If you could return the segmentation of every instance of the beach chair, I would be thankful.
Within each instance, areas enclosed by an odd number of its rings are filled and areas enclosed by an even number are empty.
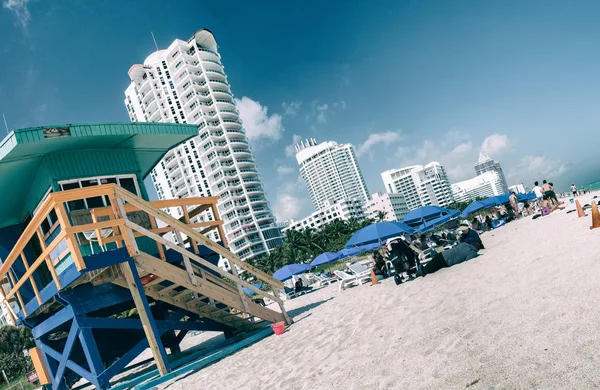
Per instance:
[[[325,275],[321,274],[315,274],[314,277],[318,286],[319,287],[323,287],[329,285],[338,281],[338,279],[329,277]]]
[[[371,275],[369,274],[361,275],[361,276],[349,274],[343,271],[334,271],[334,274],[341,280],[339,286],[338,291],[340,291],[351,285],[361,285],[363,281],[367,281],[371,279]]]
[[[280,290],[280,298],[283,300],[290,300],[298,296],[296,294],[294,290],[294,289],[284,286],[283,290]]]
[[[348,268],[350,272],[353,276],[362,277],[360,276],[369,275],[370,277],[370,268],[362,264],[358,263],[353,263],[355,264],[350,264],[349,263]]]

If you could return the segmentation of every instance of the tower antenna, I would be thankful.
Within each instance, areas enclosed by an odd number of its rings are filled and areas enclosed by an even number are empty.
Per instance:
[[[159,51],[159,49],[154,35],[152,31],[151,33],[156,49],[156,51]]]
[[[4,113],[2,114],[6,130],[7,134],[8,135],[10,131],[9,130],[7,123],[6,117],[5,117]]]

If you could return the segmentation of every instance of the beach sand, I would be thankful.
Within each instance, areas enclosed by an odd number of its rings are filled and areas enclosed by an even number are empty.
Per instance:
[[[398,286],[390,278],[375,286],[365,285],[338,292],[335,284],[288,302],[286,306],[296,322],[283,336],[271,336],[206,368],[159,387],[171,389],[367,389],[447,389],[590,388],[600,386],[600,229],[590,231],[591,217],[577,218],[577,214],[563,211],[537,220],[524,218],[482,235],[486,250],[476,259]],[[589,203],[589,195],[580,198],[582,204]],[[567,210],[575,208],[567,201]]]

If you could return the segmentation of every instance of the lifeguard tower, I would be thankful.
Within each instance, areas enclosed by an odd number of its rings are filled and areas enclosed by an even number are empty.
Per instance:
[[[227,336],[252,331],[273,322],[290,321],[279,297],[269,295],[239,277],[238,272],[247,273],[278,291],[283,285],[272,277],[243,262],[228,250],[215,197],[149,201],[142,180],[170,149],[199,133],[195,125],[153,123],[139,124],[103,123],[29,128],[11,132],[0,144],[0,284],[3,288],[2,305],[12,313],[12,322],[31,327],[36,345],[31,354],[41,381],[53,389],[66,389],[83,377],[99,389],[111,388],[111,380],[145,349],[150,348],[161,376],[170,370],[170,355],[179,353],[179,344],[189,330],[223,331]],[[256,303],[244,292],[244,288],[279,303],[279,312]],[[217,244],[203,235],[216,229],[222,242]],[[220,256],[231,263],[230,272],[217,267]],[[9,309],[9,302],[16,299],[20,311]]]

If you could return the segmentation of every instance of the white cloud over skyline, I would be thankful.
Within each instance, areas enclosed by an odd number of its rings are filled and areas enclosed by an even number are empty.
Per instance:
[[[282,121],[282,115],[276,114],[268,115],[268,107],[264,106],[248,97],[245,96],[240,99],[235,99],[236,104],[239,111],[249,141],[256,143],[261,140],[270,141],[274,141],[280,139],[284,131],[284,127]]]

